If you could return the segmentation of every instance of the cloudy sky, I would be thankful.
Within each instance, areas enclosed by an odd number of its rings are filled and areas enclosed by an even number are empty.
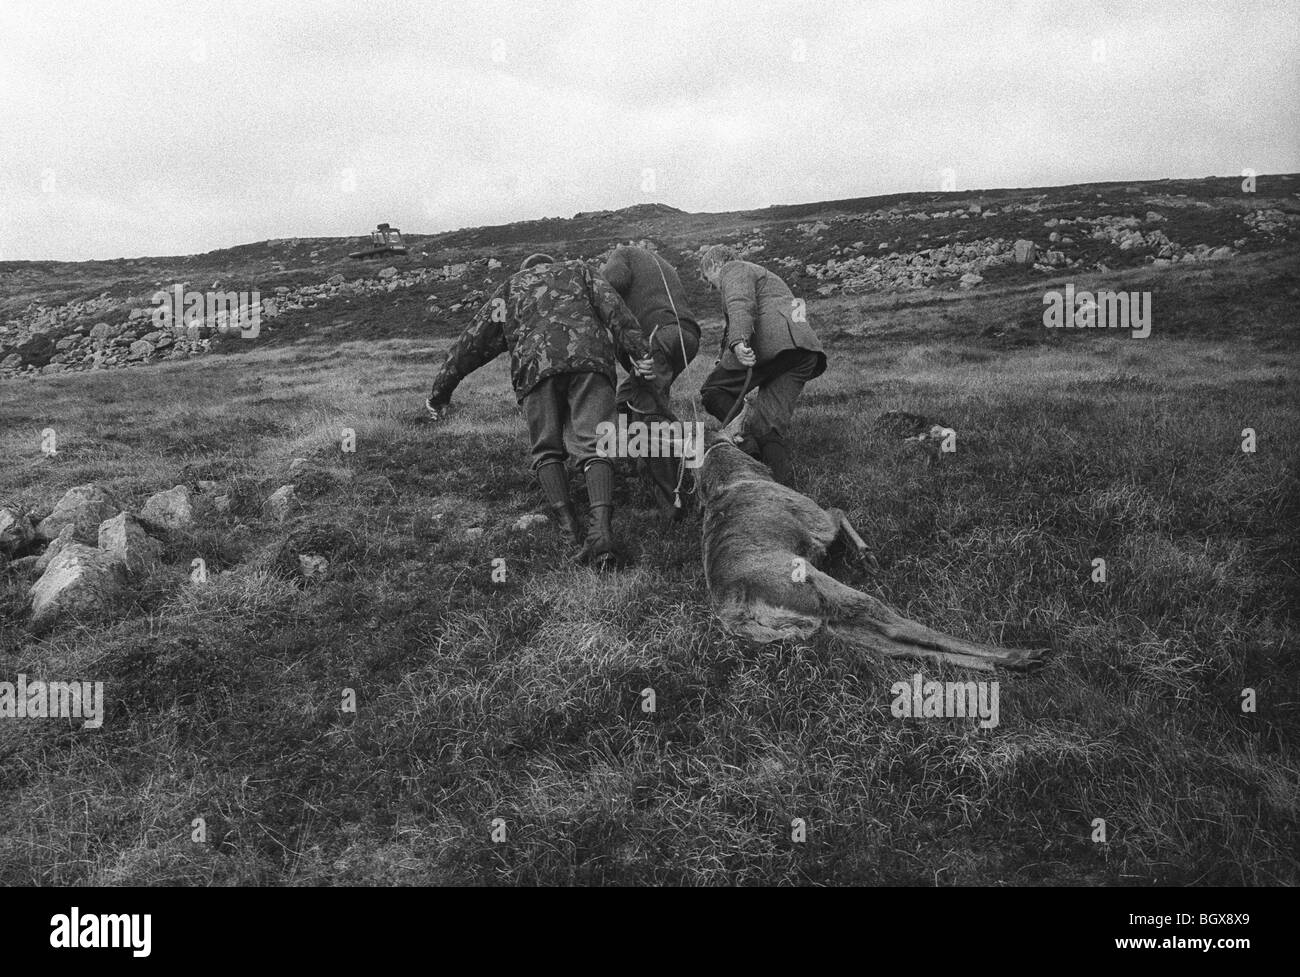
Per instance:
[[[0,0],[0,258],[72,259],[191,253],[272,237],[357,235],[383,220],[417,233],[660,201],[689,210],[723,210],[924,189],[1051,185],[1084,181],[1300,171],[1300,24],[1292,0],[929,0],[657,2],[298,0]]]

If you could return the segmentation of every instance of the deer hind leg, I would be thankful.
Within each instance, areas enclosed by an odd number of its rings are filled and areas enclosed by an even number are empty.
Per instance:
[[[850,555],[859,561],[864,560],[868,554],[867,545],[851,524],[843,510],[835,508],[825,510],[835,526],[836,537],[844,541]]]
[[[826,627],[858,648],[887,657],[911,657],[928,659],[980,670],[990,670],[997,666],[1014,669],[1028,669],[1040,663],[1045,649],[1015,650],[969,642],[934,630],[902,616],[887,605],[819,571],[811,570],[808,579],[824,602]]]

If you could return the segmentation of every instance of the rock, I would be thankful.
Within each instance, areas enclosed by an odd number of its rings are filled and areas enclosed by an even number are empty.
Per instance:
[[[549,524],[550,521],[546,515],[535,513],[524,515],[514,523],[513,529],[518,532],[526,532],[536,526],[543,526]]]
[[[317,580],[322,579],[328,574],[329,564],[327,558],[314,554],[299,554],[298,561],[303,577],[309,580]]]
[[[23,365],[23,361],[21,355],[17,353],[11,353],[0,362],[0,367],[9,368],[18,368]]]
[[[146,307],[133,308],[129,315],[129,320],[132,321],[148,317],[152,314],[152,310]]]
[[[972,288],[982,283],[984,279],[980,275],[973,273],[966,273],[961,276],[960,283],[960,287],[964,289]]]
[[[1231,248],[1226,246],[1222,246],[1212,250],[1208,255],[1208,260],[1222,260],[1230,258],[1234,255]]]
[[[1026,239],[1019,239],[1015,243],[1013,247],[1014,258],[1016,263],[1020,265],[1030,265],[1034,263],[1036,256],[1037,249],[1034,243]]]
[[[336,274],[331,276],[326,280],[326,284],[333,286],[339,286],[345,283],[345,276],[341,274]]]
[[[219,513],[226,513],[230,511],[231,501],[229,495],[223,494],[214,496],[213,503],[215,511]]]
[[[138,360],[145,359],[154,352],[155,348],[151,342],[143,339],[130,343],[128,360]]]
[[[377,274],[378,278],[386,281],[392,278],[398,274],[398,270],[393,265],[380,270]]]
[[[139,572],[155,565],[161,561],[162,544],[148,535],[138,519],[127,512],[122,512],[113,518],[102,523],[99,528],[99,549],[118,561],[130,572]]]
[[[11,557],[29,547],[37,538],[37,529],[30,515],[11,508],[0,508],[0,553]]]
[[[280,522],[284,521],[300,504],[295,493],[295,487],[292,483],[280,487],[263,503],[263,515]]]
[[[487,270],[494,270],[501,267],[502,263],[496,258],[489,258],[487,265]]]
[[[484,529],[480,527],[472,527],[465,530],[467,539],[478,539],[482,537],[484,533]]]
[[[112,556],[92,547],[73,542],[66,545],[48,565],[30,591],[34,624],[43,625],[69,614],[78,615],[100,613],[109,608],[122,591],[121,566]]]
[[[156,493],[147,500],[140,512],[140,516],[145,522],[164,529],[186,529],[194,525],[194,510],[190,489],[184,485],[177,485],[171,489]]]
[[[111,334],[111,329],[107,323],[101,322],[94,325],[90,330],[89,337],[94,340],[107,339]]]
[[[50,563],[66,545],[75,542],[73,525],[66,525],[54,540],[50,542],[44,552],[38,558],[34,568],[38,572],[43,572]]]
[[[41,521],[37,528],[38,533],[45,539],[52,539],[58,536],[65,526],[73,525],[75,539],[84,543],[97,543],[99,524],[123,509],[107,490],[93,483],[88,483],[68,490],[48,517]]]

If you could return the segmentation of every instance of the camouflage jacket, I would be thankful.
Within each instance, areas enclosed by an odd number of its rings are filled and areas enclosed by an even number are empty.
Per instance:
[[[515,274],[500,286],[449,350],[431,389],[430,402],[445,405],[462,379],[508,349],[511,355],[512,384],[520,402],[541,381],[558,373],[600,372],[615,384],[616,343],[635,360],[648,356],[648,346],[637,321],[611,286],[577,259],[529,269]]]

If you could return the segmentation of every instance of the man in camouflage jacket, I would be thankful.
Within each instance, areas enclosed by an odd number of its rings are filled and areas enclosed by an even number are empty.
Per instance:
[[[638,371],[648,373],[652,368],[648,347],[637,321],[613,289],[580,260],[557,262],[549,256],[537,254],[524,259],[520,271],[503,283],[478,313],[447,354],[425,405],[434,421],[444,417],[453,391],[462,379],[506,350],[510,351],[512,384],[525,416],[531,441],[532,462],[555,522],[577,542],[580,535],[569,492],[569,483],[564,463],[567,456],[584,471],[590,508],[587,534],[582,558],[602,567],[612,560],[614,544],[612,525],[613,460],[599,455],[597,425],[603,421],[614,422],[615,364],[619,349],[625,351]]]

